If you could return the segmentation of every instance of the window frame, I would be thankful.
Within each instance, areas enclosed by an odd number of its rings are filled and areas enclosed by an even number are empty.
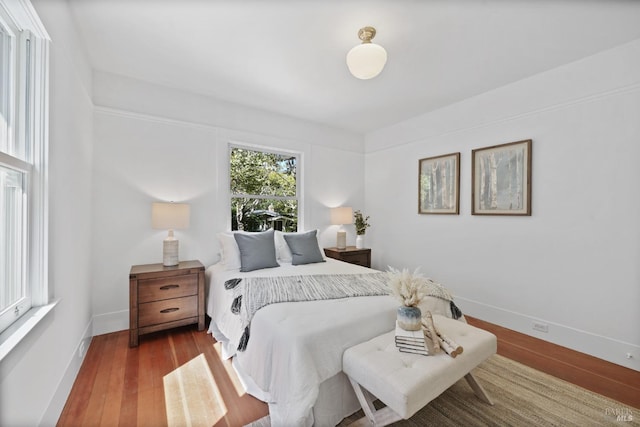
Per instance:
[[[227,157],[226,161],[228,170],[227,177],[227,187],[229,194],[227,206],[228,224],[229,229],[232,230],[233,219],[231,214],[232,208],[232,202],[234,198],[250,198],[264,200],[295,200],[297,203],[297,230],[299,231],[303,225],[304,211],[302,192],[302,165],[303,153],[300,151],[247,143],[235,142],[233,141],[228,143]],[[246,150],[279,155],[290,156],[296,158],[296,192],[295,196],[283,196],[261,195],[238,193],[231,192],[231,157],[232,151],[237,148]]]
[[[23,179],[23,208],[22,252],[22,284],[25,289],[25,296],[4,308],[0,314],[0,360],[7,354],[51,307],[48,283],[48,187],[47,183],[49,90],[49,37],[43,25],[29,1],[12,1],[0,3],[0,23],[13,35],[11,59],[12,75],[4,78],[11,82],[8,106],[8,120],[7,148],[0,148],[0,166],[22,173]]]

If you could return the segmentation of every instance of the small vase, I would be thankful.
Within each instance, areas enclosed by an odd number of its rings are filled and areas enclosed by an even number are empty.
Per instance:
[[[421,329],[421,311],[419,307],[400,306],[397,310],[397,317],[398,325],[403,329],[409,331],[416,331]]]
[[[356,240],[356,248],[359,249],[365,248],[364,247],[364,234],[360,235],[357,235]]]

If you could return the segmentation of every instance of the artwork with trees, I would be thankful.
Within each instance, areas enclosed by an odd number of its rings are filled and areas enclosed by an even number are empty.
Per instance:
[[[254,150],[240,147],[232,147],[230,151],[230,172],[231,214],[232,230],[257,231],[263,231],[272,228],[286,232],[297,231],[298,216],[297,169],[297,155]]]
[[[419,161],[419,208],[418,212],[421,214],[459,214],[459,172],[460,152],[440,156],[421,159]]]
[[[531,196],[530,192],[531,172],[531,140],[526,140],[481,149],[473,150],[472,164],[473,173],[472,214],[523,215],[530,215]]]

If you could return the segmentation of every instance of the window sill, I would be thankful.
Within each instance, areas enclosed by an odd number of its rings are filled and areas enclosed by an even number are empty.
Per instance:
[[[54,307],[58,304],[59,300],[55,300],[47,305],[32,307],[27,313],[1,333],[0,334],[0,362],[28,335],[28,333],[32,330],[51,312]]]

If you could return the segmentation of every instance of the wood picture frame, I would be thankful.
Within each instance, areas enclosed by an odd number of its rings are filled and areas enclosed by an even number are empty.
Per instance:
[[[472,150],[472,215],[510,215],[531,216],[531,191],[532,139],[509,143],[481,148]]]
[[[460,152],[425,158],[419,160],[418,193],[418,214],[459,214],[460,176]]]

